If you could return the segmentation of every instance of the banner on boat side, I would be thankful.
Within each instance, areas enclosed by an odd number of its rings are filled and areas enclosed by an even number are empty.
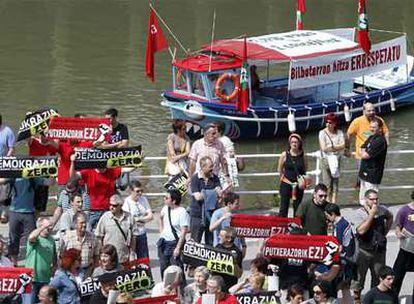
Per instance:
[[[230,223],[230,226],[234,228],[238,237],[261,238],[267,238],[271,236],[271,235],[288,233],[289,228],[297,227],[301,227],[301,220],[298,218],[288,218],[275,216],[261,215],[241,214],[237,214],[237,213],[232,215]]]
[[[91,149],[85,148],[75,149],[75,163],[74,161],[75,170],[101,168],[129,167],[138,167],[142,165],[142,149],[141,145],[137,146],[124,148],[100,149]]]
[[[31,292],[31,286],[33,271],[31,268],[15,267],[0,267],[0,294],[9,294],[14,293],[18,294],[29,293]]]
[[[149,297],[143,298],[133,299],[133,303],[136,304],[161,304],[170,303],[170,301],[174,303],[178,303],[179,300],[177,295],[165,295],[167,296]]]
[[[84,140],[95,141],[102,138],[100,136],[105,136],[109,134],[111,129],[110,126],[110,118],[96,118],[98,117],[91,118],[69,117],[53,117],[50,121],[48,130],[46,135],[50,139]]]
[[[264,292],[254,293],[246,293],[236,294],[237,300],[239,304],[278,304],[280,303],[280,299],[278,295],[278,291],[262,291]]]
[[[103,275],[113,275],[113,280],[115,283],[116,289],[121,292],[125,292],[129,293],[134,292],[148,290],[153,287],[154,283],[149,266],[141,264],[137,268],[116,273]],[[89,278],[79,284],[79,289],[81,297],[86,297],[91,295],[102,287],[99,281],[99,277],[96,278]]]
[[[45,108],[26,115],[25,119],[21,122],[18,133],[17,141],[23,140],[31,137],[31,136],[44,133],[48,129],[50,117],[54,117],[59,116],[58,112],[51,108]]]
[[[321,262],[327,265],[331,264],[334,262],[338,262],[340,257],[340,245],[335,237],[322,235],[285,235],[275,235],[266,240],[263,252],[264,256],[268,258],[274,258],[285,259],[289,258],[300,259],[308,261]]]
[[[183,253],[183,262],[187,264],[191,265],[195,267],[200,266],[205,266],[211,271],[235,276],[235,260],[234,256],[230,252],[207,245],[198,243],[191,241],[187,241],[184,245],[182,255]]]
[[[289,90],[310,87],[347,80],[400,66],[405,65],[407,61],[406,50],[406,37],[402,36],[391,40],[376,44],[371,49],[371,51],[367,56],[364,52],[360,51],[339,55],[327,55],[308,59],[291,61],[289,77]]]
[[[185,195],[187,193],[188,189],[187,184],[188,176],[186,172],[182,172],[172,177],[168,182],[164,184],[164,188],[168,190],[170,190],[175,189],[179,191],[181,195]]]
[[[0,178],[30,178],[41,177],[48,178],[57,176],[57,157],[53,156],[13,156],[9,157],[0,157]]]

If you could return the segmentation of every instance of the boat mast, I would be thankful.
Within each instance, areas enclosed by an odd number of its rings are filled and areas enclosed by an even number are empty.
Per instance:
[[[212,50],[214,38],[215,29],[216,15],[216,11],[214,8],[213,17],[212,29],[211,36],[210,52],[209,65],[209,70],[207,71],[211,72],[212,56]]]

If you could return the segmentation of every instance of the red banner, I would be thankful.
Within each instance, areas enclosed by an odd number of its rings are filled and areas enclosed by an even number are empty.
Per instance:
[[[33,272],[32,268],[8,267],[0,267],[0,294],[19,293],[17,294],[30,293],[31,291],[31,284]]]
[[[95,118],[61,117],[52,117],[49,125],[49,129],[46,135],[50,139],[58,139],[81,140],[85,140],[94,141],[99,139],[101,135],[107,135],[110,130],[110,118]]]
[[[263,215],[237,214],[233,214],[231,218],[231,227],[235,228],[237,236],[241,237],[258,238],[267,238],[272,235],[288,233],[288,228],[294,226],[301,227],[301,220],[298,218],[289,218],[273,216]]]
[[[150,261],[149,257],[145,257],[147,258],[139,258],[135,260],[131,261],[129,261],[122,263],[123,269],[126,270],[135,268],[141,264],[146,264],[144,265],[150,266]]]
[[[327,265],[329,265],[333,262],[339,262],[340,255],[340,245],[336,238],[332,236],[318,235],[275,235],[266,240],[263,252],[264,256],[270,258],[278,258],[282,259],[291,258],[300,259],[309,261],[322,262]]]
[[[147,298],[133,299],[133,303],[136,304],[151,304],[149,303],[156,304],[163,304],[167,302],[168,301],[172,301],[176,303],[180,303],[178,301],[178,296],[176,295],[166,295],[168,296],[151,297]]]

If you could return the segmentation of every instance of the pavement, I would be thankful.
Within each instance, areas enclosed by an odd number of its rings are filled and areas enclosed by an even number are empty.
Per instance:
[[[159,266],[159,261],[157,256],[156,243],[159,233],[157,224],[158,222],[158,214],[156,211],[154,220],[147,224],[148,243],[150,252],[151,266],[155,282],[159,282],[161,280]],[[398,239],[395,235],[395,231],[393,228],[387,236],[388,243],[387,244],[387,249],[386,264],[392,267],[398,253],[399,249]],[[414,272],[409,272],[406,276],[401,290],[400,297],[401,303],[410,303],[412,292],[413,292],[414,276]],[[250,261],[255,258],[259,250],[259,241],[256,239],[246,239],[247,245],[247,253],[243,263],[243,269],[248,272]],[[352,223],[355,217],[356,209],[355,207],[347,207],[341,209],[342,215]],[[8,236],[8,226],[0,223],[0,234],[6,237]],[[370,288],[370,274],[368,273],[363,293],[367,292]],[[390,210],[395,216],[401,205],[397,206],[393,206],[389,207]],[[290,214],[292,214],[293,210],[290,210]],[[24,264],[23,260],[19,263]]]

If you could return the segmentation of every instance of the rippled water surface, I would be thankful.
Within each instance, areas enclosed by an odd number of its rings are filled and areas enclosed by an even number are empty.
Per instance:
[[[144,76],[145,43],[148,18],[148,1],[140,0],[25,0],[1,0],[0,8],[0,110],[6,123],[16,129],[25,112],[46,105],[54,106],[66,115],[82,112],[96,116],[111,106],[118,107],[122,121],[128,124],[133,143],[142,143],[147,155],[164,155],[166,135],[170,132],[168,111],[159,106],[161,90],[171,85],[170,58],[168,51],[156,55],[156,83],[150,83]],[[210,40],[213,11],[217,12],[215,38],[228,38],[244,34],[253,35],[292,30],[295,23],[294,0],[228,0],[224,1],[212,0],[157,1],[157,10],[187,49],[195,50]],[[408,51],[413,55],[414,27],[414,0],[370,0],[368,10],[371,28],[403,31],[408,34]],[[308,2],[308,11],[304,18],[305,28],[316,29],[355,26],[357,1],[329,0],[313,0]],[[385,118],[391,129],[391,149],[412,149],[414,107]],[[284,140],[238,142],[237,147],[238,153],[276,153],[284,149]],[[274,189],[275,181],[267,179],[242,179],[242,189]],[[383,183],[388,185],[412,184],[413,173],[387,173]],[[389,156],[387,167],[412,167],[414,156]],[[276,169],[275,161],[252,161],[248,162],[246,171],[252,172]],[[408,200],[408,190],[384,192],[384,201],[401,202]],[[313,152],[317,147],[316,134],[309,134],[306,139],[306,149]],[[245,197],[255,207],[272,201],[269,197],[251,197]],[[353,182],[353,178],[345,178],[342,185],[348,188]],[[348,203],[353,200],[350,192],[340,198]],[[147,172],[161,173],[161,169],[148,166]],[[345,167],[350,169],[354,166],[349,160]],[[177,55],[182,56],[179,49]]]

